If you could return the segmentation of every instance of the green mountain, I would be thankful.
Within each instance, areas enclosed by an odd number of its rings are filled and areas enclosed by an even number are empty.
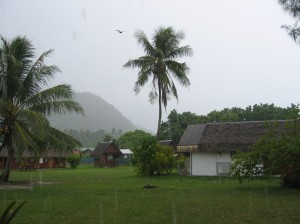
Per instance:
[[[136,129],[135,125],[129,120],[120,112],[112,105],[106,102],[105,100],[98,96],[88,92],[84,92],[82,93],[75,93],[73,96],[74,100],[80,104],[84,110],[85,116],[80,115],[73,113],[65,115],[58,115],[49,117],[49,120],[52,126],[60,130],[70,129],[83,130],[88,130],[93,132],[101,129],[106,131],[110,131],[114,128],[117,130],[121,129],[123,132]]]

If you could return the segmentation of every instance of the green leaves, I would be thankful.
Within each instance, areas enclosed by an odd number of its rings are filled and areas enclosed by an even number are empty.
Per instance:
[[[252,151],[237,153],[234,157],[234,161],[232,167],[232,172],[233,176],[238,177],[241,183],[243,179],[248,178],[252,179],[257,176],[261,176],[267,179],[271,178],[275,175],[279,175],[282,181],[281,186],[290,187],[285,181],[287,176],[294,176],[296,182],[292,183],[295,187],[300,188],[300,129],[299,120],[286,122],[286,126],[282,132],[277,122],[270,122],[267,126],[269,132],[253,145]]]
[[[14,201],[10,204],[9,204],[3,212],[0,219],[0,224],[6,224],[10,223],[12,219],[13,219],[20,209],[26,202],[27,201],[22,202],[17,206],[13,209],[13,208],[17,202],[18,201]]]

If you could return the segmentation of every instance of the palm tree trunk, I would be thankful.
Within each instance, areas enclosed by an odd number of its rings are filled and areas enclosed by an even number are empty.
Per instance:
[[[161,103],[162,105],[161,92],[161,86],[160,81],[158,78],[158,83],[159,99],[159,113],[158,122],[157,131],[156,138],[157,142],[159,141],[160,137],[161,122],[162,112],[162,107]]]
[[[3,142],[4,146],[3,148],[7,148],[8,149],[8,153],[7,158],[4,169],[1,175],[0,176],[0,182],[7,182],[9,178],[10,174],[11,164],[13,160],[14,152],[14,150],[12,146],[12,135],[10,136],[6,135]]]

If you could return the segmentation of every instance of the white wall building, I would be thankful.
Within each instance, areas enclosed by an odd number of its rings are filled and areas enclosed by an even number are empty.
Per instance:
[[[254,143],[267,132],[266,126],[266,122],[262,121],[253,121],[251,122],[235,122],[217,123],[199,124],[189,125],[181,138],[177,148],[177,152],[188,152],[190,155],[189,169],[190,175],[201,176],[205,176],[228,175],[229,173],[233,155],[237,150],[244,151],[249,151]],[[278,131],[282,130],[286,121],[277,121],[279,125],[277,128]]]

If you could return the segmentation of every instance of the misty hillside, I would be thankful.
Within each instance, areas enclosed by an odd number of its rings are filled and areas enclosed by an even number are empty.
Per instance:
[[[74,100],[81,105],[85,112],[85,116],[79,115],[74,113],[65,115],[51,116],[49,120],[52,126],[56,128],[61,130],[68,129],[85,130],[96,131],[102,129],[106,131],[111,131],[113,127],[117,130],[121,129],[124,131],[132,130],[136,129],[132,122],[126,118],[112,105],[108,103],[100,97],[91,93],[85,92],[81,93],[74,93]]]

